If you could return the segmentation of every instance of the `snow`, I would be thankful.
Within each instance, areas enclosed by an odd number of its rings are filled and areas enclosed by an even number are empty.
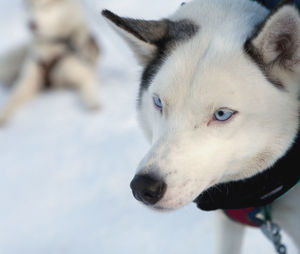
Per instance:
[[[170,15],[179,5],[181,1],[137,0],[85,0],[84,6],[91,25],[99,38],[104,52],[99,69],[101,80],[101,92],[99,96],[104,107],[101,112],[87,112],[82,106],[78,97],[70,91],[54,91],[43,94],[21,109],[7,126],[0,131],[0,254],[75,254],[79,253],[96,254],[121,254],[200,253],[211,254],[216,243],[214,239],[214,213],[201,212],[192,204],[172,213],[159,213],[148,209],[138,203],[132,196],[129,185],[139,161],[147,151],[148,146],[136,122],[135,106],[140,70],[128,48],[107,25],[99,13],[105,7],[126,16],[156,19]],[[8,49],[30,39],[24,21],[26,16],[21,0],[0,1],[1,30],[0,55]],[[274,253],[272,246],[257,230],[248,229],[243,254],[261,253],[265,254]],[[0,87],[0,105],[2,107],[10,92]],[[296,250],[289,239],[284,237],[290,248],[289,254],[295,254]]]

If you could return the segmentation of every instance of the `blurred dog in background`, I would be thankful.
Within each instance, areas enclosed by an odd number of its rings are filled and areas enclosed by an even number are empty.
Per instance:
[[[28,8],[30,17],[29,26],[33,36],[32,42],[28,45],[23,46],[8,53],[0,59],[0,83],[9,84],[14,84],[13,94],[4,107],[0,112],[0,125],[6,123],[14,112],[21,106],[33,98],[40,92],[47,88],[56,87],[69,87],[77,90],[88,109],[95,110],[99,108],[98,95],[98,82],[96,74],[96,67],[99,55],[99,48],[87,25],[79,3],[75,0],[26,0],[26,4]]]

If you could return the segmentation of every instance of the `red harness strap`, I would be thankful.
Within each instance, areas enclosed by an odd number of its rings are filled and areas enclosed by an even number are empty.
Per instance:
[[[259,218],[258,216],[262,214],[263,214],[263,208],[261,207],[250,207],[252,208],[241,209],[223,210],[226,215],[231,219],[236,222],[238,222],[245,225],[256,227],[261,227],[264,223],[264,222],[263,218]]]

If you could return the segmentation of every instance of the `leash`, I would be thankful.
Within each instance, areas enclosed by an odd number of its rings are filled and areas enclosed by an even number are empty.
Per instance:
[[[287,254],[287,247],[282,242],[281,230],[280,226],[272,221],[272,210],[271,205],[266,205],[268,206],[263,207],[263,211],[265,220],[262,226],[261,225],[261,230],[266,237],[272,242],[278,254]]]
[[[271,205],[265,205],[267,206],[263,207],[263,212],[265,220],[262,226],[261,225],[261,230],[266,237],[272,242],[278,254],[287,254],[287,247],[282,242],[281,230],[280,226],[272,221],[272,209]],[[298,184],[300,183],[299,179]]]
[[[272,205],[267,205],[262,207],[252,207],[244,209],[240,209],[224,210],[224,212],[232,221],[237,222],[241,224],[253,227],[260,228],[262,232],[272,243],[274,247],[278,254],[287,254],[287,250],[286,246],[282,242],[281,229],[279,225],[273,222],[272,215]]]

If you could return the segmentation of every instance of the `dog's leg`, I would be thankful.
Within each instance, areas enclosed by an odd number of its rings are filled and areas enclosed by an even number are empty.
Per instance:
[[[92,110],[96,110],[100,108],[99,99],[98,82],[96,74],[95,68],[83,61],[79,58],[75,56],[68,56],[61,61],[54,72],[54,79],[59,85],[68,84],[77,89],[84,103],[88,108]]]
[[[34,97],[39,91],[41,87],[42,83],[42,73],[40,67],[36,62],[32,60],[28,60],[25,64],[20,76],[15,85],[12,95],[0,113],[0,126],[6,123],[9,119],[12,114],[22,105]]]
[[[245,228],[245,227],[239,224],[232,221],[223,214],[220,213],[222,212],[218,212],[216,223],[217,223],[217,227],[218,231],[216,236],[217,238],[216,245],[216,249],[215,253],[218,254],[240,254],[242,249],[242,245]]]
[[[84,77],[82,77],[83,79],[81,84],[80,80],[76,85],[78,88],[79,93],[83,101],[87,107],[91,110],[96,110],[100,109],[98,88],[97,79],[93,77],[93,74],[91,73],[86,76],[91,76],[88,78],[84,79]]]
[[[81,85],[79,89],[81,91],[79,91],[81,95],[83,101],[89,109],[93,110],[97,110],[100,109],[100,105],[98,101],[98,91],[97,84],[94,82],[89,82],[91,83],[86,83]]]

